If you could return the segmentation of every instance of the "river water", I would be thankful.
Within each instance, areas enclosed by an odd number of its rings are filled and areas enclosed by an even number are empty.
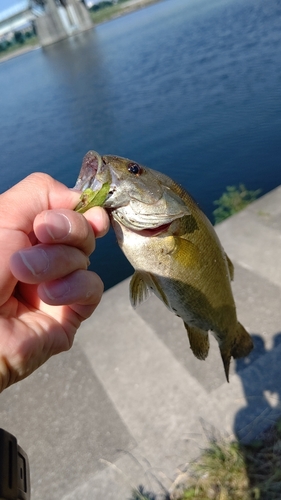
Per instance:
[[[166,173],[185,186],[197,200],[208,216],[212,217],[213,201],[221,195],[227,185],[238,185],[241,181],[250,189],[262,188],[263,194],[281,183],[281,6],[280,0],[179,0],[166,0],[99,26],[83,34],[4,62],[0,66],[0,110],[1,192],[33,171],[44,171],[70,186],[74,185],[84,153],[93,148],[99,152],[124,156]],[[107,288],[129,275],[133,271],[115,244],[115,237],[112,232],[99,242],[92,259],[92,267],[101,275]]]

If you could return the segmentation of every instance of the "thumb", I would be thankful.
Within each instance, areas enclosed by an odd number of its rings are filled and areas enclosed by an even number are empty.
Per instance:
[[[47,174],[41,173],[35,173],[30,175],[0,196],[0,227],[19,230],[29,235],[33,228],[33,222],[37,214],[45,210],[56,208],[61,208],[74,209],[79,200],[79,193],[71,190],[61,183],[57,181]]]

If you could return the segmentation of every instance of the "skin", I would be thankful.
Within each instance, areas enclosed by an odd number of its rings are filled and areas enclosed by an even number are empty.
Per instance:
[[[100,207],[91,208],[84,216],[73,211],[79,200],[80,193],[69,189],[46,174],[37,173],[30,176],[0,196],[0,248],[1,255],[0,278],[0,391],[29,375],[53,355],[69,349],[72,345],[75,334],[82,321],[91,316],[100,301],[103,291],[103,284],[98,275],[88,270],[89,256],[94,251],[96,238],[103,236],[109,228],[109,221],[106,212]]]

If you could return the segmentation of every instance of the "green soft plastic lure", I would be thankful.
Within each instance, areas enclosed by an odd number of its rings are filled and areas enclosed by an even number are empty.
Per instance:
[[[81,194],[80,201],[74,210],[80,213],[84,213],[91,208],[97,206],[103,206],[109,192],[110,187],[110,183],[106,182],[102,185],[101,190],[94,191],[90,188],[87,189]]]

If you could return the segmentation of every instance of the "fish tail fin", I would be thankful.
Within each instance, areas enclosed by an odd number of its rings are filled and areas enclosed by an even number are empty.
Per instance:
[[[223,363],[224,369],[225,374],[227,382],[229,383],[229,372],[231,356],[230,349],[225,349],[220,347],[220,352]]]
[[[243,326],[238,322],[237,325],[235,339],[235,343],[230,347],[220,346],[220,351],[224,367],[226,378],[229,383],[229,373],[230,363],[231,357],[235,358],[239,358],[247,356],[251,351],[254,345],[252,340],[249,334]]]
[[[253,342],[251,337],[244,327],[238,322],[237,324],[235,342],[231,350],[231,357],[232,355],[234,359],[244,357],[246,356],[250,353],[254,346]]]
[[[191,350],[196,357],[201,360],[205,360],[207,358],[209,350],[209,341],[208,332],[201,329],[197,327],[188,325],[189,324],[184,323],[185,328],[186,328],[189,340]]]

